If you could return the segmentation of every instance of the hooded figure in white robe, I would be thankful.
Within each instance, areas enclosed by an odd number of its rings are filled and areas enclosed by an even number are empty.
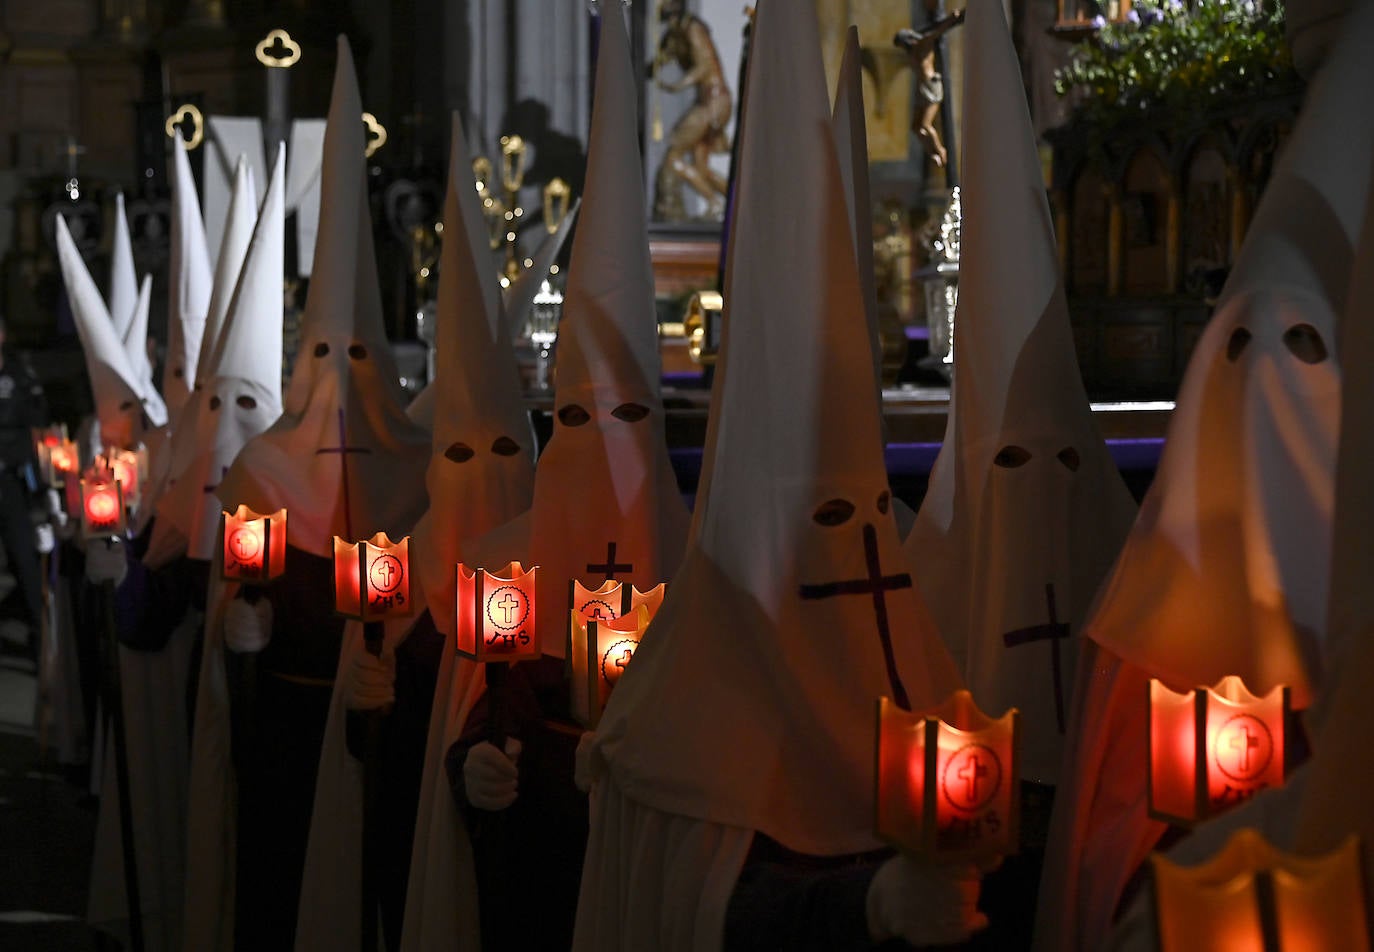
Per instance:
[[[177,136],[173,143],[174,169],[169,272],[168,333],[167,350],[162,379],[162,393],[174,431],[182,407],[188,398],[196,375],[196,365],[210,303],[213,279],[197,192],[183,140]]]
[[[644,591],[670,578],[680,561],[689,520],[667,452],[659,350],[643,197],[624,183],[642,180],[631,73],[609,73],[621,66],[619,34],[612,34],[609,47],[600,47],[583,203],[572,249],[557,349],[553,432],[538,461],[533,505],[527,513],[473,544],[481,568],[501,569],[510,561],[539,566],[536,623],[542,652],[561,658],[566,651],[569,580],[579,579],[592,588],[607,579],[629,582]]]
[[[1170,861],[1190,867],[1209,860],[1242,827],[1253,828],[1278,849],[1301,855],[1326,855],[1352,833],[1360,835],[1363,870],[1371,869],[1374,836],[1365,784],[1374,776],[1374,740],[1369,735],[1368,688],[1374,681],[1374,594],[1367,582],[1374,567],[1374,514],[1368,489],[1374,479],[1374,376],[1346,372],[1341,379],[1341,413],[1332,534],[1331,582],[1324,647],[1325,675],[1316,700],[1303,716],[1305,731],[1313,740],[1313,757],[1288,778],[1283,786],[1262,791],[1246,803],[1199,826],[1167,852]],[[1374,193],[1371,189],[1339,336],[1339,351],[1346,365],[1359,367],[1366,356],[1374,359]],[[1155,949],[1156,910],[1152,891],[1142,891],[1112,935],[1113,950]],[[1366,913],[1374,907],[1366,876]],[[1374,156],[1367,156],[1374,177]]]
[[[146,944],[151,950],[181,947],[185,865],[189,734],[187,696],[193,645],[201,635],[205,590],[221,510],[209,477],[222,473],[247,438],[264,429],[279,414],[282,310],[283,188],[278,173],[270,188],[219,340],[206,343],[207,359],[200,362],[201,384],[187,401],[171,445],[190,460],[176,475],[156,505],[159,518],[183,527],[183,549],[132,562],[117,594],[123,646],[120,659],[131,777],[131,793]],[[94,852],[88,921],[124,939],[128,928],[120,835],[119,804],[112,763],[107,760]]]
[[[864,853],[881,848],[872,827],[874,700],[884,694],[913,709],[934,706],[961,684],[905,568],[884,469],[872,355],[864,326],[863,302],[825,91],[816,20],[766,0],[756,13],[725,294],[727,314],[691,542],[658,614],[611,697],[594,739],[578,757],[595,782],[574,949],[719,949],[725,937],[727,907],[746,859],[760,842],[817,858]]]
[[[442,785],[442,747],[456,709],[466,710],[481,680],[477,664],[455,657],[452,640],[456,614],[456,570],[463,542],[523,513],[532,499],[535,448],[507,324],[501,318],[496,271],[471,175],[470,153],[457,116],[453,118],[437,308],[437,377],[431,385],[432,441],[426,480],[430,504],[411,536],[415,617],[387,624],[380,660],[365,654],[360,623],[346,626],[317,782],[298,921],[297,949],[356,948],[360,940],[360,917],[337,915],[362,903],[363,764],[346,749],[346,712],[391,706],[382,771],[386,779],[379,806],[384,841],[378,849],[386,870],[378,878],[387,946],[398,946],[404,909],[408,947],[477,949],[477,914],[465,832]]]
[[[300,353],[276,423],[245,445],[215,491],[226,510],[244,505],[263,515],[287,509],[285,574],[261,589],[261,599],[215,581],[219,567],[213,567],[193,746],[186,947],[221,950],[234,944],[279,948],[292,943],[316,769],[341,642],[343,620],[334,614],[333,537],[357,542],[383,530],[394,540],[406,535],[426,506],[423,478],[430,439],[404,413],[399,379],[384,331],[366,188],[361,108],[351,53],[340,37],[322,177],[321,240],[315,247],[314,273],[303,319]],[[239,739],[232,745],[224,647],[239,659],[252,654],[256,671],[251,716],[238,707]]]
[[[1311,85],[1300,118],[1263,197],[1217,308],[1197,346],[1181,387],[1156,479],[1087,624],[1075,704],[1040,897],[1036,947],[1046,949],[1099,948],[1127,883],[1166,827],[1147,814],[1147,682],[1153,676],[1178,692],[1237,674],[1255,695],[1288,684],[1295,708],[1307,707],[1321,686],[1340,397],[1336,337],[1370,180],[1374,122],[1360,98],[1374,83],[1374,8],[1365,3],[1351,16],[1340,45]]]
[[[1054,785],[1059,771],[1082,624],[1101,579],[1113,564],[1134,517],[1135,506],[1092,416],[1077,364],[1050,214],[1019,66],[1005,16],[974,6],[965,25],[964,222],[955,373],[946,433],[925,499],[904,549],[937,624],[981,709],[993,713],[1015,707],[1021,712],[1021,776],[1036,783]]]

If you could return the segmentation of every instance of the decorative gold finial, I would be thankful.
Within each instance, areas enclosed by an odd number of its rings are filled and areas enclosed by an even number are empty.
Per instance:
[[[182,135],[178,127],[189,120],[192,130],[191,136],[185,143],[188,151],[194,150],[202,143],[204,124],[202,114],[196,106],[188,103],[182,105],[171,115],[166,119],[165,126],[166,135],[170,138],[176,138]]]
[[[301,48],[289,35],[286,30],[278,28],[270,31],[255,49],[256,59],[265,66],[273,68],[288,68],[300,60]],[[284,51],[284,55],[270,53],[275,47]]]
[[[365,153],[365,158],[371,158],[387,141],[388,136],[385,128],[370,112],[363,112],[361,118],[368,131],[367,142]]]

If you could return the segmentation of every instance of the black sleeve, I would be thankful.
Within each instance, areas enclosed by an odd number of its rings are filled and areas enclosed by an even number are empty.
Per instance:
[[[746,863],[726,910],[724,952],[749,952],[784,949],[794,952],[845,952],[875,948],[868,935],[865,903],[870,883],[878,868],[876,864],[853,865],[824,871],[796,869],[776,862]]]
[[[185,559],[179,559],[158,570],[150,570],[132,554],[132,546],[126,546],[128,574],[116,591],[115,614],[119,641],[126,647],[138,650],[157,651],[165,647],[172,633],[183,620],[191,604],[192,574]]]

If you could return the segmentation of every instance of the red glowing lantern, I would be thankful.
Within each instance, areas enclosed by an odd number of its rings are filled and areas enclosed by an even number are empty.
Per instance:
[[[1253,829],[1238,829],[1214,857],[1195,867],[1181,866],[1156,853],[1152,860],[1160,952],[1188,952],[1199,949],[1252,950],[1267,952],[1335,949],[1366,952],[1370,949],[1358,839],[1352,835],[1332,853],[1317,857],[1301,857],[1278,851]]]
[[[146,449],[141,446],[134,450],[108,450],[105,457],[107,467],[112,471],[122,487],[125,504],[131,509],[136,509],[141,498],[141,491],[147,466],[147,458]]]
[[[1154,678],[1149,684],[1149,810],[1152,817],[1186,827],[1222,812],[1267,787],[1283,785],[1286,774],[1285,724],[1289,709],[1289,689],[1279,685],[1263,698],[1252,695],[1238,677],[1228,675],[1211,688],[1200,687],[1179,695]]]
[[[462,656],[481,662],[508,662],[536,659],[542,655],[535,628],[536,586],[537,566],[525,571],[520,562],[512,562],[505,569],[505,577],[480,569],[471,572],[463,565],[457,565],[456,652]]]
[[[55,489],[62,488],[66,476],[78,472],[78,457],[75,445],[68,437],[65,424],[56,424],[35,433],[35,448],[41,477],[47,486]]]
[[[414,610],[410,597],[408,556],[410,536],[393,543],[384,532],[380,532],[363,542],[348,542],[334,536],[334,563],[337,613],[366,622],[410,616]]]
[[[619,618],[583,621],[575,610],[571,614],[575,634],[569,654],[573,673],[571,687],[572,714],[588,729],[595,728],[613,689],[630,663],[652,618],[648,605],[641,604]]]
[[[282,509],[269,515],[260,515],[241,503],[233,514],[223,510],[222,556],[222,577],[225,581],[266,583],[279,577],[284,570],[286,538],[286,510]]]
[[[906,852],[941,858],[982,858],[1013,853],[1018,849],[1019,796],[1019,712],[1013,708],[994,721],[978,709],[970,693],[961,689],[939,706],[927,712],[906,712],[886,697],[879,699],[877,725],[876,833]]]
[[[82,536],[88,540],[122,536],[126,530],[125,510],[120,483],[105,472],[94,470],[79,481]]]

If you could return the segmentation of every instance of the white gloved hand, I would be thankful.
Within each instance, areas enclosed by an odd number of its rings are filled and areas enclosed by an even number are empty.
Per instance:
[[[396,670],[395,653],[384,647],[380,658],[361,648],[354,653],[347,681],[346,705],[350,710],[367,711],[378,710],[391,706],[395,700],[394,686]]]
[[[61,497],[56,489],[49,488],[45,494],[45,506],[47,518],[59,527],[65,524],[67,520],[67,515],[63,507]]]
[[[517,762],[521,749],[521,743],[514,738],[507,738],[504,753],[489,742],[479,743],[469,750],[464,761],[463,770],[465,792],[468,802],[477,808],[492,811],[504,810],[514,803],[518,795],[518,773]]]
[[[111,581],[117,588],[126,577],[128,569],[123,543],[119,539],[118,538],[94,539],[87,544],[85,573],[88,580],[97,584]]]
[[[230,600],[225,612],[223,623],[223,634],[225,646],[236,653],[256,653],[264,649],[270,641],[273,617],[271,603],[266,597],[251,605],[241,597]]]
[[[870,936],[876,943],[898,938],[916,946],[961,944],[988,924],[986,916],[977,910],[981,875],[973,864],[939,865],[900,855],[883,863],[870,884],[866,902],[866,911]]]
[[[46,521],[35,526],[35,547],[38,553],[42,555],[50,554],[54,550],[56,542],[53,526]]]
[[[575,753],[574,780],[576,787],[584,793],[589,791],[600,776],[599,763],[593,751],[593,746],[596,736],[595,731],[586,731],[580,736]]]

